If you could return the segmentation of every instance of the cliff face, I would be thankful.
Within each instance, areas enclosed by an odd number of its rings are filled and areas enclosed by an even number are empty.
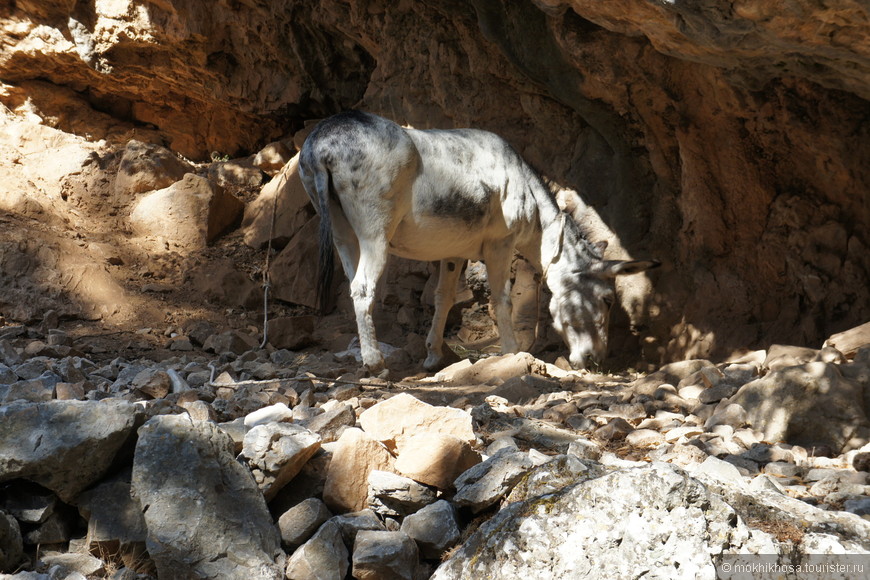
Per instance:
[[[608,239],[611,257],[660,258],[665,266],[651,278],[623,283],[622,314],[614,317],[614,349],[642,350],[648,359],[725,355],[737,348],[784,342],[818,345],[825,336],[870,319],[870,25],[867,5],[858,1],[683,1],[433,0],[326,0],[319,2],[256,0],[101,0],[96,2],[13,0],[0,19],[0,99],[11,110],[32,110],[64,131],[119,142],[132,124],[190,158],[206,158],[211,151],[246,155],[260,145],[301,128],[304,121],[356,106],[420,127],[475,126],[499,132],[558,188],[576,191],[585,203],[575,210],[596,239]]]

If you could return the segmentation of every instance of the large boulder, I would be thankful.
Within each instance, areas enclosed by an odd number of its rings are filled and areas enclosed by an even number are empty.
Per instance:
[[[205,178],[189,173],[179,181],[165,188],[140,196],[133,207],[129,218],[132,229],[137,236],[157,242],[155,248],[194,250],[203,248],[236,221],[243,208],[243,202],[221,188],[214,186]]]
[[[211,422],[195,422],[184,414],[154,417],[140,429],[133,467],[133,487],[145,516],[148,552],[156,565],[159,577],[176,578],[217,577],[278,580],[283,577],[283,553],[280,546],[280,536],[267,508],[264,498],[247,469],[234,458],[234,445],[232,439]]]
[[[398,448],[400,453],[403,442],[413,436],[426,432],[452,435],[470,444],[475,442],[471,415],[460,409],[430,405],[406,393],[400,393],[365,410],[359,417],[360,424],[366,432],[392,449]]]
[[[16,403],[0,408],[0,482],[21,478],[33,481],[53,491],[65,502],[72,502],[80,492],[101,478],[108,470],[118,452],[134,431],[139,413],[135,405],[122,400],[107,400],[102,402],[80,401],[52,401],[38,404]]]
[[[816,549],[823,534],[832,553],[870,553],[866,535],[870,525],[856,520],[841,536],[831,534],[830,518],[822,522],[825,512],[806,505],[823,517],[809,526],[772,508],[772,514],[798,535],[805,534],[803,543],[793,544],[784,533],[778,537],[751,526],[753,500],[747,498],[735,508],[700,481],[669,464],[654,464],[619,470],[549,494],[510,504],[481,526],[432,576],[433,580],[470,578],[536,579],[596,577],[603,578],[662,578],[713,579],[717,577],[716,565],[724,554],[751,553],[775,554],[781,563],[798,563],[803,555]]]
[[[368,477],[373,470],[394,471],[395,460],[383,444],[379,442],[360,429],[349,428],[344,431],[339,439],[328,469],[323,491],[323,500],[333,512],[340,513],[359,511],[367,507],[369,491]]]
[[[766,441],[781,441],[808,446],[826,445],[839,452],[858,448],[870,441],[870,428],[863,386],[857,381],[843,376],[839,366],[819,361],[786,368],[746,384],[729,400],[731,404],[739,404],[746,412],[746,421],[764,434]]]

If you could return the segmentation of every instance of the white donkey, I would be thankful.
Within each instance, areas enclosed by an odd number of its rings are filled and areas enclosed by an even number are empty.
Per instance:
[[[555,327],[570,348],[569,361],[573,368],[584,368],[589,355],[602,360],[606,354],[609,313],[616,296],[612,280],[616,275],[637,273],[658,265],[655,261],[603,261],[602,248],[585,239],[574,221],[561,212],[547,187],[506,141],[494,134],[479,130],[412,130],[370,113],[351,111],[322,120],[304,142],[300,155],[300,177],[321,218],[319,294],[323,298],[331,281],[333,241],[350,284],[364,365],[371,373],[379,373],[386,366],[377,342],[372,317],[376,287],[390,253],[415,260],[441,260],[433,323],[427,339],[426,370],[438,369],[442,361],[443,331],[464,260],[481,259],[485,262],[503,353],[519,350],[511,323],[510,268],[515,249],[541,271],[552,294],[550,309]]]

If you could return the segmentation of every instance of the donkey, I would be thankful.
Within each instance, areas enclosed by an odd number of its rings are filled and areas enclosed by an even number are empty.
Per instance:
[[[299,175],[321,219],[318,294],[323,300],[333,272],[333,242],[350,283],[364,367],[375,375],[386,368],[379,349],[372,317],[377,283],[385,268],[388,254],[422,261],[440,261],[440,273],[435,298],[435,312],[426,343],[428,354],[423,367],[430,371],[441,367],[444,328],[463,263],[468,259],[484,260],[503,353],[519,350],[511,322],[510,267],[516,250],[542,274],[553,295],[549,305],[554,326],[569,348],[569,362],[574,369],[583,369],[590,355],[600,360],[606,356],[609,313],[615,299],[614,276],[641,272],[658,265],[657,261],[618,261],[602,259],[603,247],[585,239],[576,223],[560,211],[549,189],[506,141],[491,132],[471,129],[441,130],[413,130],[367,112],[350,111],[322,120],[308,136],[300,152]]]

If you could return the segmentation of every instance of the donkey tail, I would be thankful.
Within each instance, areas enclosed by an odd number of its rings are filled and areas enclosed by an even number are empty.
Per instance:
[[[320,314],[327,314],[333,307],[332,292],[334,273],[334,262],[335,256],[334,252],[332,227],[329,203],[331,184],[331,174],[324,168],[320,168],[315,172],[314,181],[318,204],[318,211],[320,219],[319,232],[319,243],[318,274],[316,284],[316,298]]]

